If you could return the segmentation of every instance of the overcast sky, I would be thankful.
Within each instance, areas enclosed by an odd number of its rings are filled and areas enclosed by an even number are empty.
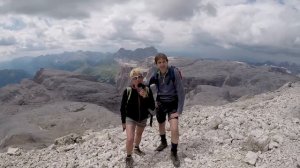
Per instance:
[[[0,0],[0,61],[27,55],[32,56],[68,51],[86,50],[108,52],[115,52],[121,47],[128,49],[153,46],[159,50],[170,54],[185,55],[191,55],[203,57],[227,57],[244,58],[256,60],[267,60],[290,61],[300,63],[300,0],[294,0],[188,0],[78,0]]]

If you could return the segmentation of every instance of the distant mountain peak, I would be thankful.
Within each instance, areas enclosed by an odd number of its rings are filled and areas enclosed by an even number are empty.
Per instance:
[[[138,48],[133,51],[134,50],[128,50],[124,48],[120,48],[114,55],[115,58],[126,58],[136,60],[147,58],[147,57],[152,56],[158,53],[157,49],[151,46],[151,47],[142,48]]]

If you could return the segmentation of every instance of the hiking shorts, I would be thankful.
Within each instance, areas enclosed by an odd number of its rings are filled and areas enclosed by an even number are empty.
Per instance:
[[[159,102],[158,105],[156,117],[159,124],[160,122],[160,124],[166,121],[166,115],[168,115],[168,120],[170,120],[171,113],[172,114],[177,112],[178,104],[178,100],[175,100],[171,102]]]
[[[126,124],[137,125],[135,126],[144,127],[147,125],[147,119],[145,119],[139,122],[132,119],[128,117],[126,117]]]

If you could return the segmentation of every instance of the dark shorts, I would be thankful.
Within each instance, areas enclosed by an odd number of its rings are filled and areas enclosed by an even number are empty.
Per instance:
[[[168,115],[168,120],[170,120],[170,115],[177,112],[178,105],[178,101],[176,99],[175,101],[169,102],[160,102],[158,103],[158,107],[156,116],[158,123],[162,123],[166,121],[166,115]]]

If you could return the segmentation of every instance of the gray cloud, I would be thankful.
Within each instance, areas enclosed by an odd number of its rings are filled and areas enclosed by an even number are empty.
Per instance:
[[[79,28],[77,29],[70,34],[73,39],[79,39],[77,40],[82,39],[88,38],[87,37],[87,36],[84,31],[83,29]]]
[[[13,37],[9,37],[5,38],[4,36],[4,38],[0,38],[0,46],[8,46],[13,45],[17,43],[16,39]]]
[[[117,19],[113,21],[113,26],[115,30],[116,31],[107,37],[107,38],[111,40],[118,41],[130,41],[134,42],[134,41],[148,45],[153,45],[159,43],[163,40],[163,33],[159,30],[157,28],[151,27],[147,29],[147,35],[143,35],[139,34],[139,32],[133,29],[135,23],[135,19],[133,18],[129,19]]]
[[[260,45],[251,45],[251,46],[239,44],[235,44],[235,46],[242,49],[247,50],[251,52],[263,53],[267,55],[284,55],[292,57],[299,57],[300,49],[298,48],[292,48],[276,47]]]
[[[165,20],[169,19],[174,20],[184,20],[188,19],[194,15],[195,11],[196,11],[199,9],[199,5],[198,3],[202,1],[196,0],[183,1],[181,0],[169,0],[159,1],[153,0],[151,1],[146,1],[147,5],[149,5],[149,8],[152,13],[161,19]]]
[[[135,40],[137,39],[137,35],[136,34],[133,30],[132,28],[134,23],[134,19],[130,18],[132,19],[115,19],[112,23],[113,26],[115,30],[115,32],[111,34],[109,38],[113,40],[117,40],[121,39],[126,40]]]
[[[0,7],[1,13],[8,14],[13,13],[17,14],[36,15],[51,17],[60,19],[67,18],[85,18],[90,16],[90,10],[101,9],[107,6],[109,6],[115,3],[120,3],[123,1],[119,0],[66,0],[60,1],[62,0],[32,0],[20,1],[16,2],[15,0],[6,0]]]
[[[212,16],[216,16],[217,14],[217,10],[215,6],[209,3],[207,4],[203,4],[205,5],[200,6],[201,9],[209,15]]]
[[[206,32],[204,32],[198,29],[193,29],[192,32],[193,35],[191,40],[191,44],[195,46],[201,45],[204,46],[218,46],[215,44],[219,41],[210,34]]]

